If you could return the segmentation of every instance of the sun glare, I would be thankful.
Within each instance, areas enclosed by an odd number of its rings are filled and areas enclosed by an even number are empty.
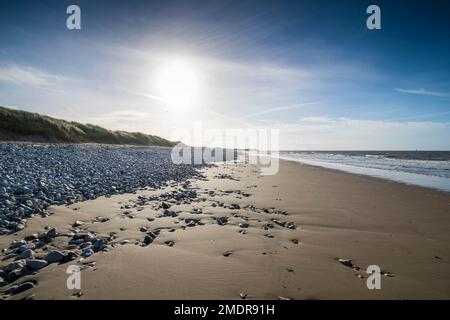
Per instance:
[[[178,108],[183,108],[192,106],[196,101],[199,92],[199,85],[198,76],[193,66],[186,62],[182,61],[173,61],[164,65],[159,75],[158,84],[158,90],[162,98],[171,105]]]

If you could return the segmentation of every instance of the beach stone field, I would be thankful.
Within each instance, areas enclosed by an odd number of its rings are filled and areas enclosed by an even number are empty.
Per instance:
[[[50,215],[47,209],[51,206],[71,205],[78,202],[95,199],[102,196],[109,197],[116,194],[131,193],[142,187],[155,188],[166,186],[168,182],[178,182],[199,176],[197,169],[203,165],[175,165],[171,160],[171,149],[166,148],[56,145],[0,144],[0,235],[11,235],[26,228],[27,220],[35,216],[45,218]],[[75,259],[79,256],[86,257],[105,249],[113,237],[98,237],[90,233],[71,232],[63,234],[59,233],[57,228],[48,228],[39,234],[30,234],[23,239],[12,241],[8,249],[3,249],[1,253],[3,262],[12,260],[0,269],[0,288],[14,282],[23,276],[37,271],[52,263],[64,263]],[[60,236],[68,237],[67,247],[79,246],[81,252],[51,250],[39,259],[33,259],[37,251],[47,251],[47,245]],[[16,294],[34,287],[36,281],[29,281],[7,288],[5,294]],[[74,227],[80,227],[83,223],[74,221]],[[150,243],[151,236],[146,236],[144,243]],[[98,222],[105,222],[109,219],[100,217]],[[187,197],[194,196],[188,192]]]
[[[152,148],[93,146],[9,144],[0,144],[0,236],[24,229],[27,219],[35,215],[44,217],[48,214],[46,210],[50,205],[68,205],[81,201],[90,200],[103,196],[134,192],[137,188],[148,187],[159,187],[170,181],[181,181],[198,175],[194,165],[174,165],[171,160],[171,149],[163,148]]]

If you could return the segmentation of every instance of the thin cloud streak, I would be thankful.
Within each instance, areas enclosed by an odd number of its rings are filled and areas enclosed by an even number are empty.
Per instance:
[[[251,118],[256,116],[268,114],[281,111],[289,110],[306,106],[315,105],[320,104],[325,102],[323,101],[318,101],[314,102],[308,102],[291,105],[276,107],[264,110],[260,112],[253,113],[240,118],[241,119],[246,119]]]
[[[446,97],[450,95],[447,93],[445,93],[430,91],[423,89],[423,88],[415,90],[413,89],[407,89],[395,88],[396,91],[403,93],[421,95],[433,96],[438,97]]]
[[[62,82],[68,79],[62,76],[54,75],[33,67],[28,66],[10,65],[7,66],[0,66],[0,81],[6,83],[18,85],[33,86],[51,86],[55,84],[55,82]]]

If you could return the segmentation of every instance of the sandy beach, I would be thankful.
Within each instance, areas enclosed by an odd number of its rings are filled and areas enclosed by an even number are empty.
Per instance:
[[[162,189],[143,189],[131,194],[115,195],[63,206],[51,206],[47,218],[36,216],[28,220],[25,229],[14,234],[0,237],[0,248],[8,248],[13,241],[57,227],[58,237],[33,253],[35,259],[42,259],[52,250],[78,250],[76,244],[68,245],[72,232],[108,237],[108,245],[85,258],[80,256],[66,263],[54,263],[18,279],[13,285],[32,281],[35,287],[13,295],[4,293],[12,284],[0,288],[0,295],[5,299],[312,299],[450,299],[450,195],[443,192],[281,160],[279,174],[261,177],[258,165],[224,163],[200,170],[205,178],[191,178],[189,183],[173,183]],[[380,290],[367,290],[368,265],[379,265],[383,273]],[[66,285],[68,265],[81,266],[81,289],[69,290]],[[186,190],[197,194],[189,199],[173,196]],[[1,267],[13,263],[15,258],[6,260],[3,251]],[[352,259],[353,267],[346,266],[337,259]]]

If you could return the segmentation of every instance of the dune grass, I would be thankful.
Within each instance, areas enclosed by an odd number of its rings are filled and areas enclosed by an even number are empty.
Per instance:
[[[175,145],[176,143],[157,136],[137,132],[113,131],[91,124],[83,124],[76,122],[71,122],[25,111],[0,107],[0,141],[19,141],[40,142],[63,143],[90,143],[113,144],[121,144],[147,146],[155,146],[170,147]]]

